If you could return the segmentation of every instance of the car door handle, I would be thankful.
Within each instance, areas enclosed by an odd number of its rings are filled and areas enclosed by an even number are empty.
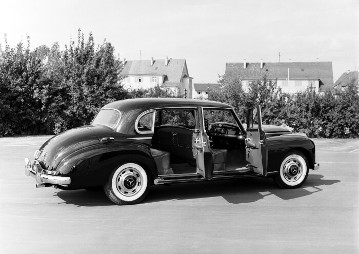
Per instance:
[[[103,137],[105,138],[101,138],[100,141],[102,143],[108,143],[114,141],[114,137]]]

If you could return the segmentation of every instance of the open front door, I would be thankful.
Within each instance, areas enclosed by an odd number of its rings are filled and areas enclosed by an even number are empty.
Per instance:
[[[265,136],[264,132],[262,128],[262,122],[261,111],[259,105],[254,109],[248,111],[247,118],[247,137],[245,141],[246,143],[246,159],[253,171],[261,175],[267,175],[267,150]]]

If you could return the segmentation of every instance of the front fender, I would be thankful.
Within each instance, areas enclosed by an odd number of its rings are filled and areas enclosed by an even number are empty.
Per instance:
[[[307,137],[303,135],[294,133],[292,134],[287,134],[279,136],[270,137],[266,139],[268,151],[268,172],[274,172],[279,170],[282,161],[287,154],[291,151],[296,150],[302,152],[306,156],[308,163],[309,168],[313,169],[315,161],[315,146],[313,142]]]

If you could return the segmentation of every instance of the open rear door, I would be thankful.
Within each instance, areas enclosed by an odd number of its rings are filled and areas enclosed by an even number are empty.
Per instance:
[[[208,136],[204,132],[205,126],[204,128],[203,115],[203,108],[198,108],[196,128],[194,131],[192,139],[193,156],[196,160],[196,173],[200,175],[205,179],[211,179],[213,172],[213,165],[212,154],[209,149],[209,143]]]
[[[247,118],[247,128],[246,149],[246,159],[249,164],[248,166],[253,169],[254,172],[261,175],[267,175],[267,149],[266,145],[265,134],[262,128],[262,120],[260,106],[258,105],[257,107],[248,111]]]

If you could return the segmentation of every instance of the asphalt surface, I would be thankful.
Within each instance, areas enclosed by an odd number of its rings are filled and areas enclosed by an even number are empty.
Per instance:
[[[359,253],[358,222],[359,140],[315,140],[317,147],[317,159],[321,164],[320,171],[311,171],[306,184],[301,188],[293,190],[278,189],[271,179],[250,178],[209,183],[186,184],[155,187],[143,203],[131,206],[117,206],[108,201],[103,192],[89,192],[84,190],[64,191],[51,188],[42,188],[36,189],[34,179],[24,176],[24,157],[33,157],[33,153],[48,137],[0,138],[0,253],[151,253],[320,253]]]

